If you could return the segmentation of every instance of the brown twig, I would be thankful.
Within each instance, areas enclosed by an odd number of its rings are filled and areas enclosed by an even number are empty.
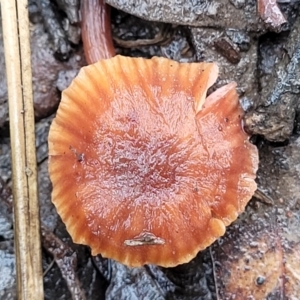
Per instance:
[[[57,237],[49,230],[46,227],[42,226],[42,238],[43,246],[49,254],[53,256],[55,262],[59,268],[63,277],[65,280],[73,300],[85,300],[86,298],[84,293],[80,286],[79,280],[75,271],[75,267],[77,266],[77,254],[66,244]]]

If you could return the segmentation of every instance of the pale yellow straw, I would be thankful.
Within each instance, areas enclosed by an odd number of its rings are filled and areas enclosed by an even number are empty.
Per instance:
[[[1,13],[2,17],[6,68],[8,91],[11,146],[12,160],[12,178],[13,182],[15,247],[16,260],[18,299],[36,299],[41,300],[44,298],[43,291],[43,283],[41,259],[41,249],[39,215],[38,202],[36,158],[35,147],[34,117],[32,93],[32,80],[29,33],[28,6],[27,0],[1,0]]]

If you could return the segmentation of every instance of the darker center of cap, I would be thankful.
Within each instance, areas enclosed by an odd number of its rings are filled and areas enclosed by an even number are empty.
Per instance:
[[[155,194],[160,190],[165,190],[174,191],[180,167],[177,155],[172,146],[175,142],[176,138],[172,137],[160,139],[154,137],[145,139],[139,138],[131,138],[123,139],[115,138],[110,140],[106,147],[107,151],[103,157],[105,163],[103,165],[103,179],[109,181],[111,187],[121,191],[125,197],[135,194],[135,196],[149,194]]]
[[[183,137],[172,134],[167,135],[157,132],[145,136],[140,134],[133,135],[108,131],[102,137],[100,142],[97,147],[98,166],[97,169],[97,185],[100,184],[100,189],[105,193],[113,194],[115,199],[139,199],[142,201],[163,201],[163,199],[169,199],[178,194],[184,194],[188,190],[193,192],[195,183],[199,178],[199,166],[201,158],[198,151],[199,147],[199,142],[196,133]]]
[[[95,135],[93,144],[96,149],[97,165],[97,181],[101,189],[119,200],[126,199],[139,199],[143,201],[154,201],[154,199],[168,199],[177,194],[184,194],[187,189],[193,189],[195,182],[199,177],[199,165],[203,159],[199,150],[200,139],[190,106],[187,114],[183,117],[173,114],[174,121],[166,122],[164,114],[159,114],[148,120],[150,112],[141,111],[128,113],[120,113],[120,117],[114,117],[113,122],[107,117],[102,120],[101,125]],[[180,123],[186,130],[179,129]]]

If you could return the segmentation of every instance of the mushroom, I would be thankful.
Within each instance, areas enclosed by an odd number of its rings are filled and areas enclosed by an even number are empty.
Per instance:
[[[123,57],[119,55],[82,68],[70,86],[63,92],[61,102],[49,134],[49,173],[53,185],[52,200],[74,242],[90,246],[93,255],[101,254],[130,266],[141,266],[145,264],[153,264],[169,267],[188,262],[201,250],[207,247],[225,233],[225,227],[232,223],[244,209],[256,189],[255,176],[258,166],[258,152],[256,147],[250,143],[248,134],[243,131],[242,122],[243,112],[240,106],[234,82],[227,84],[206,97],[207,91],[217,79],[219,69],[215,63],[180,63],[164,58],[155,57],[150,59]]]
[[[112,38],[110,16],[110,6],[105,4],[104,0],[90,0],[86,1],[81,1],[81,18],[82,16],[81,26],[83,46],[86,59],[89,64],[94,63],[101,59],[109,58],[115,55],[115,51]]]

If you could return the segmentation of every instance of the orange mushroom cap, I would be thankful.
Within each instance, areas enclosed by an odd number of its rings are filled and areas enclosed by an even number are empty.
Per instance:
[[[225,233],[225,227],[235,220],[244,209],[256,189],[255,176],[258,165],[258,149],[249,142],[249,136],[243,131],[241,120],[243,114],[235,88],[236,84],[231,83],[219,89],[206,98],[207,89],[217,80],[218,69],[215,63],[180,63],[163,58],[144,59],[117,56],[82,68],[79,74],[63,93],[61,103],[51,127],[49,137],[49,172],[53,185],[52,200],[74,242],[90,246],[93,255],[99,254],[131,266],[141,266],[149,263],[169,267],[188,262],[199,252]]]

